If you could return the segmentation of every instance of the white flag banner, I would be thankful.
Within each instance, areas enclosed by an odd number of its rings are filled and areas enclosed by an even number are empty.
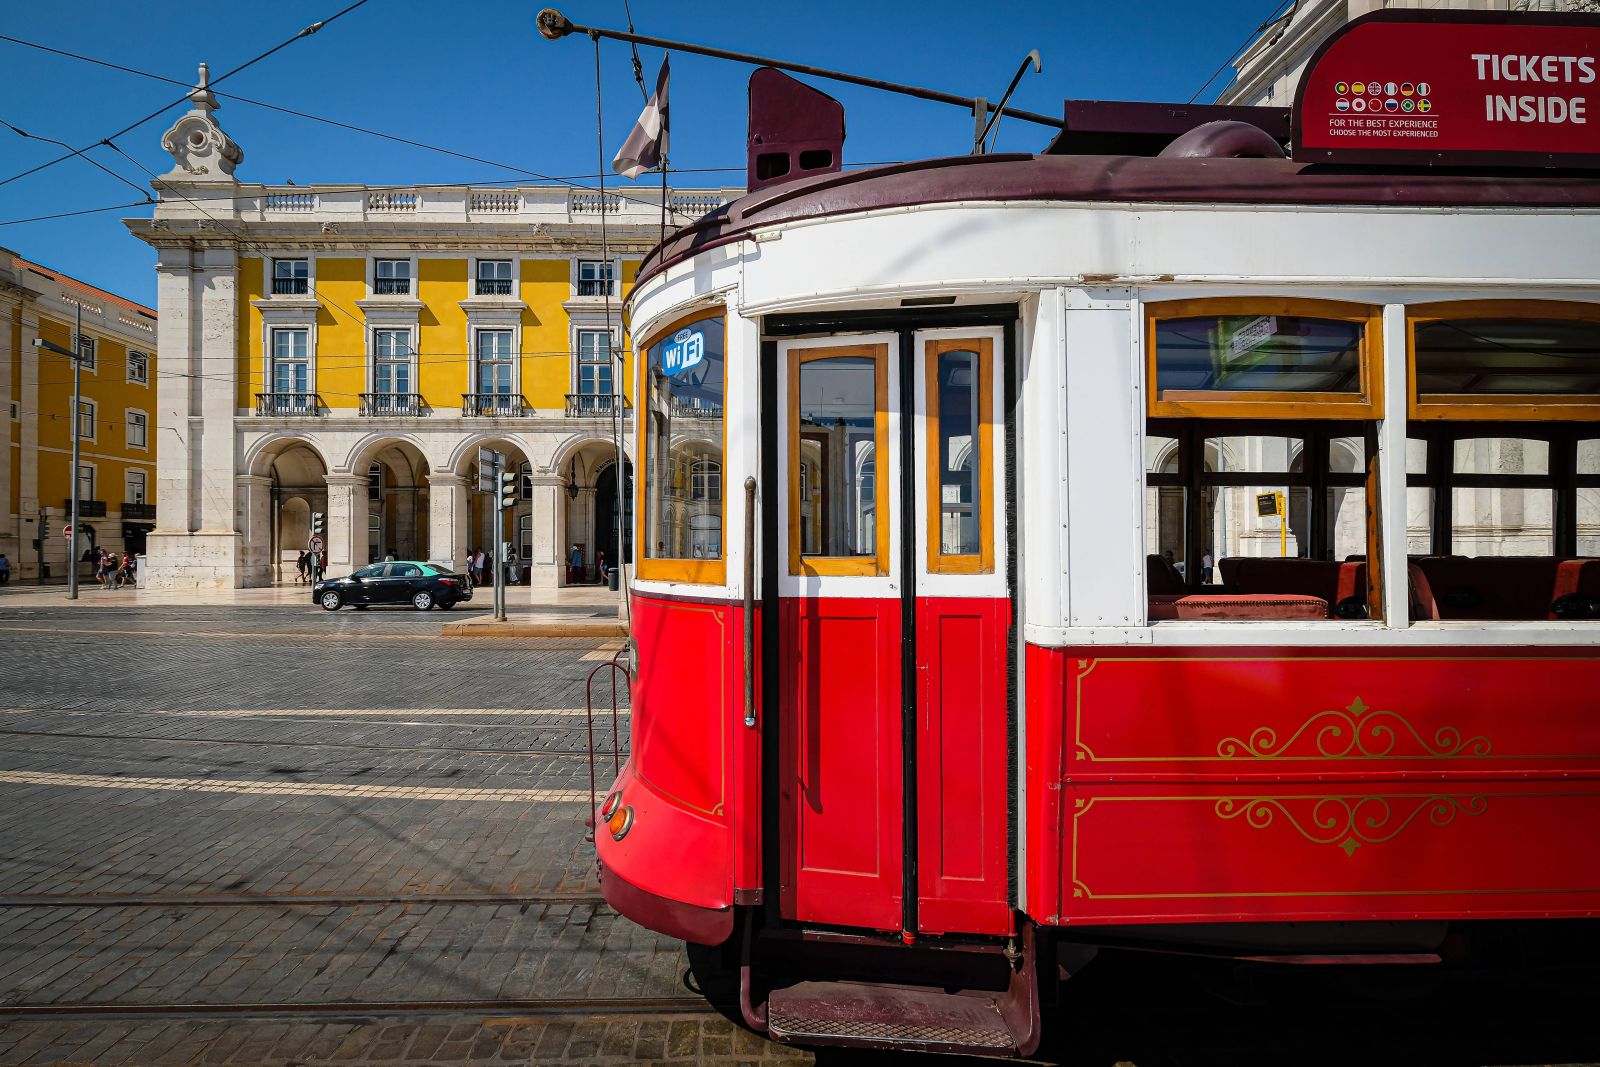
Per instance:
[[[635,125],[612,162],[613,171],[634,181],[640,174],[658,167],[668,150],[669,132],[668,101],[669,59],[665,57],[659,72],[656,87]]]

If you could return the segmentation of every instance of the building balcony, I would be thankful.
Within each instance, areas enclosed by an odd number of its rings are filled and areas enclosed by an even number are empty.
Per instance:
[[[706,405],[690,403],[674,398],[670,404],[670,414],[673,418],[714,420],[723,418],[723,411],[721,405]]]
[[[359,415],[371,417],[415,417],[425,414],[425,407],[422,396],[416,393],[363,392],[359,396]]]
[[[523,417],[531,412],[525,398],[519,394],[499,393],[470,393],[462,395],[462,414],[466,417]]]
[[[107,513],[107,502],[96,500],[78,500],[78,514],[80,519],[105,517]],[[70,515],[73,501],[69,498],[63,502],[63,511]]]
[[[316,416],[322,413],[323,407],[319,395],[313,392],[274,392],[256,394],[256,416]]]
[[[273,278],[272,283],[272,295],[307,295],[309,291],[309,280],[305,278]]]
[[[387,296],[403,296],[410,295],[411,289],[411,280],[407,278],[375,278],[374,283],[374,295]]]
[[[580,279],[577,283],[577,297],[612,297],[616,296],[614,284],[610,281],[601,279]]]
[[[565,413],[567,417],[609,417],[616,413],[626,413],[626,400],[613,394],[566,394]]]
[[[154,521],[157,516],[155,504],[147,503],[135,503],[129,502],[123,504],[121,511],[123,520],[137,520]]]
[[[480,296],[508,296],[512,294],[512,279],[500,279],[478,278],[475,284],[474,294]]]

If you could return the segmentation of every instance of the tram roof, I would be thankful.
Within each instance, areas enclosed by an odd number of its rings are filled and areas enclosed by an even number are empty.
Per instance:
[[[1431,169],[1381,170],[1267,158],[1177,157],[1111,155],[993,154],[925,160],[803,178],[756,190],[672,234],[645,258],[639,281],[703,251],[743,239],[757,229],[797,221],[903,207],[960,202],[1046,202],[1307,205],[1568,209],[1600,207],[1600,178],[1561,172],[1464,173]]]

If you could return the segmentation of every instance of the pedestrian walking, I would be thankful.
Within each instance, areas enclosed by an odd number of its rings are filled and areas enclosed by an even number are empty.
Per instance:
[[[320,582],[326,567],[326,552],[315,552],[310,554],[308,564],[310,572],[310,579],[312,583]]]
[[[10,563],[7,557],[4,553],[0,553],[0,585],[8,584],[11,570]]]
[[[583,556],[581,547],[575,543],[571,547],[569,560],[567,580],[569,585],[577,584],[583,577]]]
[[[1202,582],[1209,585],[1212,581],[1214,566],[1214,560],[1211,552],[1203,553],[1202,560]]]
[[[309,573],[309,561],[310,553],[302,549],[297,556],[297,575],[295,580],[297,584],[308,581]]]
[[[485,552],[481,547],[476,550],[474,557],[474,563],[478,584],[487,585],[490,580],[487,564],[487,557]]]
[[[125,552],[122,557],[119,573],[120,579],[123,584],[136,584],[136,561],[131,553]]]
[[[596,567],[597,573],[596,584],[604,585],[607,579],[606,558],[603,549],[597,551],[596,560]]]

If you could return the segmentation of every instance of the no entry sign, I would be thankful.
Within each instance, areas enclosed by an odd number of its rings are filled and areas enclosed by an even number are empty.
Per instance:
[[[1600,16],[1481,12],[1388,10],[1357,18],[1321,46],[1300,81],[1293,111],[1292,155],[1305,162],[1367,163],[1600,169]]]

